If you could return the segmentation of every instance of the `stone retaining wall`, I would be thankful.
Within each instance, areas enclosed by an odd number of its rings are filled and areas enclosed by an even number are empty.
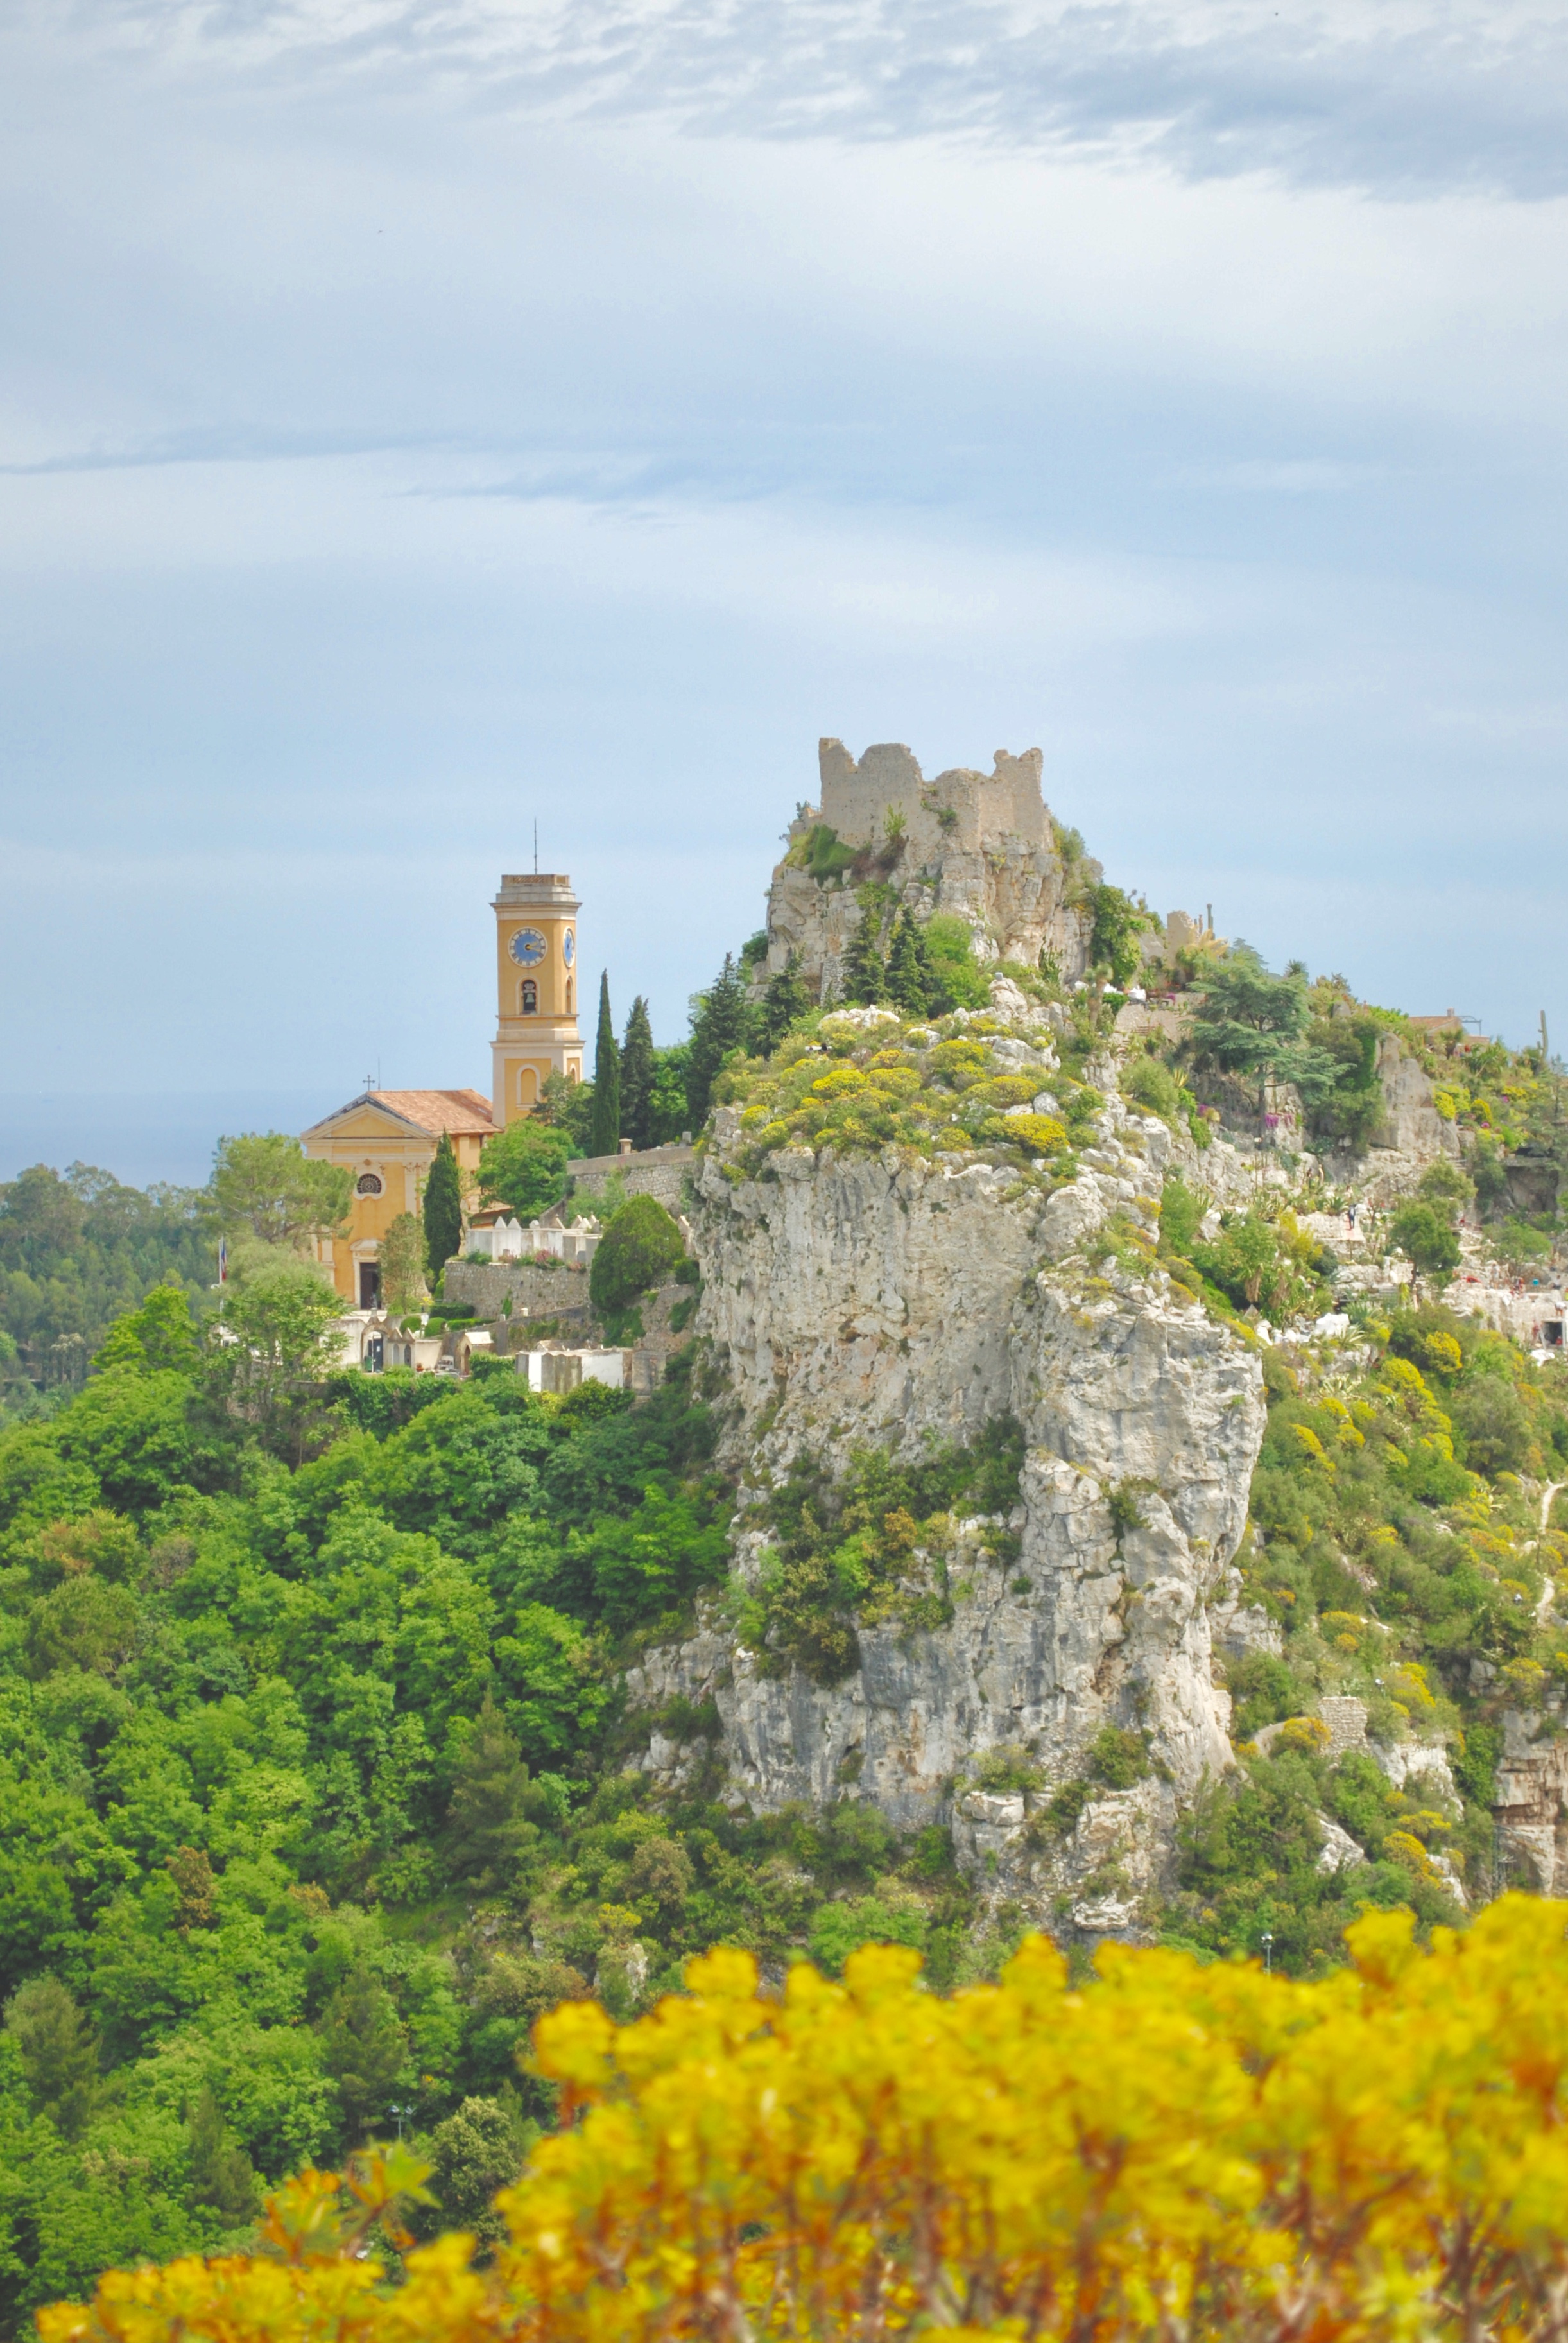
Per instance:
[[[457,1260],[447,1262],[443,1283],[443,1297],[447,1302],[472,1307],[483,1322],[500,1318],[506,1299],[510,1296],[513,1315],[550,1316],[588,1306],[588,1279],[586,1268],[567,1262],[547,1270],[531,1261],[476,1263]]]
[[[586,1199],[598,1198],[611,1174],[620,1174],[627,1197],[649,1193],[676,1216],[682,1211],[686,1179],[697,1162],[694,1148],[676,1145],[628,1154],[572,1160],[568,1165],[575,1196]]]

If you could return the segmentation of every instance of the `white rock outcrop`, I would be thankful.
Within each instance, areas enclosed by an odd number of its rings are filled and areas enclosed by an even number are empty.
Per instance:
[[[1230,1565],[1241,1534],[1264,1413],[1258,1355],[1154,1271],[1120,1267],[1097,1234],[1110,1211],[1148,1219],[1168,1131],[1112,1110],[1105,1118],[1093,1169],[1048,1200],[1006,1168],[779,1152],[765,1180],[735,1179],[725,1159],[736,1131],[723,1113],[702,1176],[694,1233],[705,1279],[699,1324],[736,1403],[725,1445],[750,1496],[778,1479],[803,1450],[839,1470],[857,1444],[914,1452],[929,1440],[970,1440],[1000,1414],[1021,1425],[1026,1456],[1005,1560],[972,1534],[948,1559],[951,1621],[940,1628],[861,1627],[854,1672],[829,1686],[741,1644],[713,1619],[686,1644],[648,1653],[628,1685],[633,1706],[659,1711],[676,1696],[717,1704],[732,1797],[760,1809],[839,1798],[849,1783],[902,1827],[950,1820],[961,1858],[1042,1916],[1063,1895],[1131,1928],[1139,1897],[1167,1875],[1180,1805],[1231,1763],[1228,1695],[1215,1684],[1209,1605],[1234,1597]],[[1074,1819],[1045,1825],[1052,1788],[1083,1776],[1088,1745],[1108,1723],[1145,1735],[1155,1773],[1128,1790],[1086,1797]],[[996,1797],[963,1786],[984,1752],[1028,1752],[1037,1787]],[[689,1762],[678,1746],[656,1737],[644,1762],[668,1778]],[[740,1575],[756,1572],[763,1533],[739,1537]]]

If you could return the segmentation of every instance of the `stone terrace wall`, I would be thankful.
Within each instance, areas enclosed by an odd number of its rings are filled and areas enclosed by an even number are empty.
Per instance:
[[[455,1260],[447,1265],[442,1289],[447,1302],[470,1305],[483,1321],[500,1318],[506,1299],[510,1296],[513,1316],[549,1317],[588,1307],[588,1281],[587,1270],[578,1264],[562,1263],[548,1270],[528,1260],[519,1262],[476,1263]]]
[[[621,1155],[573,1159],[568,1165],[575,1196],[590,1200],[602,1195],[607,1180],[614,1173],[621,1174],[627,1197],[648,1193],[678,1217],[682,1210],[686,1180],[697,1161],[693,1147],[674,1145]]]

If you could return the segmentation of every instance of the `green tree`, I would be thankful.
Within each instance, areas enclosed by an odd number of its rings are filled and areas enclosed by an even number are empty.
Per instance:
[[[488,1694],[466,1738],[453,1777],[452,1792],[440,1844],[444,1867],[453,1880],[487,1895],[515,1885],[540,1846],[540,1833],[534,1816],[540,1803],[517,1741]]]
[[[567,1131],[535,1116],[518,1117],[485,1144],[480,1158],[479,1174],[482,1192],[488,1199],[506,1203],[524,1223],[536,1219],[561,1198],[566,1190],[570,1141]]]
[[[66,1579],[32,1606],[21,1643],[28,1673],[40,1678],[63,1668],[110,1674],[126,1659],[135,1642],[138,1611],[134,1596],[125,1588],[85,1574]]]
[[[593,1115],[589,1151],[596,1155],[613,1155],[618,1151],[620,1131],[620,1075],[619,1054],[614,1032],[607,970],[602,972],[595,1059]]]
[[[1452,1404],[1453,1420],[1462,1437],[1464,1460],[1472,1468],[1492,1476],[1505,1471],[1517,1472],[1528,1468],[1533,1433],[1528,1414],[1514,1385],[1495,1374],[1481,1373],[1467,1378]]]
[[[390,1996],[377,1981],[367,1965],[359,1960],[333,1996],[324,2014],[321,2029],[323,2066],[337,2086],[345,2145],[358,2146],[384,2122],[407,2056],[407,2038]]]
[[[936,981],[930,953],[920,927],[907,906],[900,910],[890,941],[886,974],[888,998],[906,1017],[920,1017],[930,1013],[936,991]]]
[[[517,2181],[527,2150],[508,2113],[494,2097],[468,2097],[431,2135],[432,2186],[447,2227],[457,2227],[473,2235],[482,2247],[492,2247],[505,2238],[506,2226],[492,2201],[499,2191]]]
[[[1507,1172],[1503,1151],[1495,1141],[1478,1134],[1473,1142],[1467,1161],[1473,1181],[1478,1207],[1483,1220],[1492,1218],[1499,1206],[1506,1202],[1509,1193]]]
[[[1125,988],[1136,974],[1142,960],[1139,938],[1154,926],[1151,915],[1120,889],[1102,882],[1088,891],[1087,903],[1093,916],[1089,950],[1090,965],[1120,988]]]
[[[770,1055],[794,1024],[810,1007],[805,987],[799,975],[797,955],[791,950],[785,967],[769,980],[758,1016],[757,1046],[761,1052]]]
[[[53,1975],[41,1975],[23,1984],[6,2005],[5,2029],[17,2045],[23,2075],[34,2102],[67,2138],[77,2137],[95,2110],[100,2093],[99,2049],[92,2026],[66,1987]]]
[[[955,913],[936,913],[926,921],[922,936],[936,983],[929,1008],[930,1013],[944,1013],[958,1007],[981,1008],[989,1001],[989,979],[975,957],[973,934],[969,922]]]
[[[418,1217],[407,1212],[394,1215],[378,1245],[378,1263],[381,1273],[381,1294],[384,1306],[393,1312],[414,1311],[428,1298],[425,1276],[426,1237]]]
[[[219,1140],[210,1187],[220,1227],[230,1236],[247,1235],[265,1244],[299,1249],[311,1236],[340,1232],[347,1222],[353,1190],[353,1174],[346,1168],[307,1158],[298,1138],[274,1132],[242,1134]]]
[[[638,994],[634,1000],[628,1019],[621,1050],[620,1071],[621,1095],[620,1129],[638,1151],[654,1146],[654,1091],[656,1059],[647,998]]]
[[[878,897],[870,889],[861,889],[859,895],[860,919],[849,941],[840,964],[840,995],[846,1004],[870,1006],[885,1001],[888,995],[887,970],[879,946],[880,913]]]
[[[1458,1165],[1445,1159],[1440,1159],[1427,1166],[1417,1186],[1417,1199],[1429,1204],[1452,1225],[1457,1221],[1474,1194],[1473,1183]]]
[[[1532,1269],[1539,1271],[1551,1256],[1553,1242],[1546,1234],[1525,1221],[1513,1217],[1503,1219],[1493,1229],[1492,1242],[1498,1259],[1516,1273],[1522,1274]]]
[[[449,1133],[442,1131],[426,1181],[423,1200],[423,1218],[427,1255],[431,1272],[438,1275],[447,1261],[459,1252],[462,1242],[461,1191],[458,1169]]]
[[[535,1118],[565,1133],[571,1156],[592,1153],[595,1092],[593,1081],[581,1081],[552,1070],[541,1085],[540,1102]]]
[[[1376,1071],[1382,1029],[1370,1014],[1334,1013],[1314,1019],[1308,1038],[1334,1065],[1332,1087],[1313,1100],[1313,1129],[1361,1147],[1371,1143],[1386,1119],[1386,1098]]]
[[[662,1145],[677,1142],[684,1132],[696,1127],[691,1124],[689,1097],[690,1041],[686,1041],[656,1049],[651,1100],[652,1144]]]
[[[648,1195],[631,1198],[611,1219],[596,1250],[589,1274],[590,1299],[598,1312],[618,1313],[631,1307],[639,1296],[665,1281],[686,1254],[679,1227],[664,1206]]]
[[[246,2152],[232,2139],[218,2100],[210,2085],[204,2085],[187,2114],[192,2200],[215,2212],[230,2227],[246,2222],[257,2209],[258,2187],[256,2170]]]
[[[1429,1202],[1412,1199],[1401,1207],[1389,1224],[1390,1243],[1412,1262],[1415,1283],[1423,1276],[1434,1278],[1451,1273],[1458,1266],[1462,1256],[1459,1240],[1449,1219]]]
[[[721,970],[707,990],[694,999],[691,1018],[691,1036],[687,1072],[687,1097],[692,1131],[698,1131],[707,1120],[715,1081],[728,1053],[747,1045],[751,1018],[746,989],[731,954],[727,954]]]
[[[101,1371],[124,1366],[150,1372],[171,1371],[195,1377],[202,1362],[201,1343],[184,1288],[162,1283],[153,1288],[137,1308],[117,1318],[112,1326],[95,1362]]]
[[[1203,980],[1199,989],[1199,1007],[1189,1045],[1194,1067],[1241,1076],[1258,1084],[1258,1113],[1261,1123],[1270,1081],[1296,1084],[1308,1106],[1329,1095],[1340,1071],[1334,1059],[1303,1039],[1310,1014],[1307,983],[1301,972],[1275,976],[1250,947],[1239,943]]]
[[[256,1251],[241,1255],[236,1278],[226,1289],[221,1312],[222,1340],[210,1354],[209,1380],[234,1416],[252,1425],[267,1445],[298,1462],[310,1419],[318,1408],[320,1380],[334,1362],[338,1346],[330,1326],[342,1311],[342,1302],[318,1268],[288,1255]]]

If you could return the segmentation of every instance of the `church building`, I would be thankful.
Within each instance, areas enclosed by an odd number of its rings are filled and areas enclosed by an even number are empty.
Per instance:
[[[375,1308],[380,1300],[379,1243],[396,1214],[421,1211],[425,1182],[442,1133],[450,1135],[467,1203],[476,1198],[479,1156],[486,1139],[538,1106],[546,1079],[554,1071],[573,1081],[582,1079],[583,1047],[577,1023],[577,916],[579,907],[566,874],[504,875],[492,908],[496,915],[497,1028],[492,1048],[493,1097],[468,1089],[364,1091],[301,1135],[307,1155],[347,1166],[355,1177],[347,1234],[318,1241],[318,1252],[348,1307]]]

